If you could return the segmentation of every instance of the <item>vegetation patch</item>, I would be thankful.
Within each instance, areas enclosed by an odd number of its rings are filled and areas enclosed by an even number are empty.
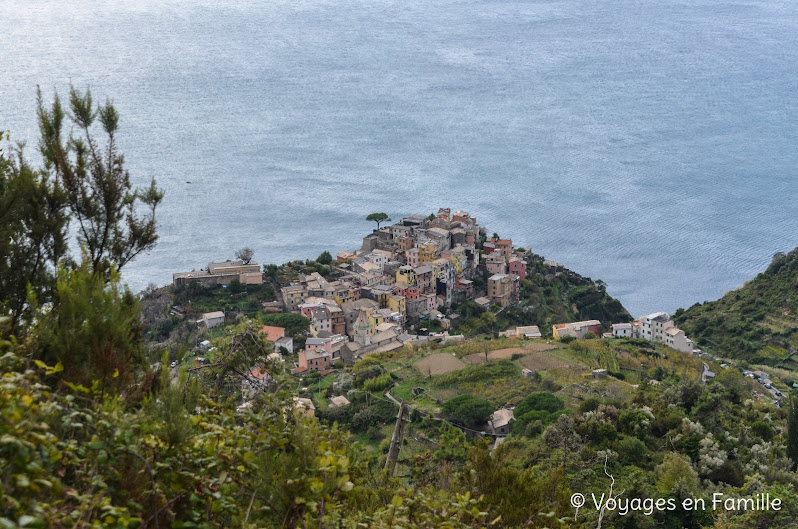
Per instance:
[[[458,371],[449,373],[440,377],[433,381],[433,385],[439,386],[454,385],[465,383],[484,382],[495,379],[499,379],[520,376],[521,369],[514,363],[508,360],[502,360],[481,365],[473,365],[465,367]]]

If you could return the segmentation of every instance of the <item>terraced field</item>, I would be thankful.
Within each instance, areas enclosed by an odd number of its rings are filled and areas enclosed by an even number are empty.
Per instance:
[[[424,358],[417,361],[412,365],[423,375],[440,375],[463,369],[467,365],[451,354],[443,353],[438,353]]]

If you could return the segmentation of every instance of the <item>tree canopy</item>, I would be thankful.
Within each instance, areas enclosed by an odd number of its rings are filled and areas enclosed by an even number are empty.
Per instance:
[[[443,411],[456,422],[471,427],[478,426],[485,423],[493,410],[493,406],[486,400],[470,395],[460,395],[447,401],[443,407]]]
[[[50,301],[55,283],[55,265],[67,251],[66,235],[68,218],[61,186],[44,171],[35,169],[25,162],[21,146],[7,154],[0,148],[0,309],[4,308],[11,314],[10,331],[15,332],[21,321],[30,319],[28,297],[32,294],[45,301]]]
[[[42,168],[34,168],[26,160],[20,143],[15,149],[0,148],[0,309],[11,315],[10,332],[16,333],[20,324],[30,321],[29,294],[33,294],[40,304],[55,300],[56,270],[61,263],[73,268],[78,266],[68,253],[67,230],[71,220],[79,246],[86,251],[88,269],[110,281],[113,269],[118,271],[139,254],[152,248],[157,241],[155,211],[164,196],[152,179],[148,187],[135,189],[115,140],[121,118],[110,100],[96,106],[89,90],[81,92],[71,86],[68,113],[63,107],[57,92],[50,106],[45,105],[43,94],[38,90],[39,147],[44,163]],[[96,135],[97,121],[106,140],[100,142]],[[67,115],[75,132],[65,133]]]
[[[381,222],[390,222],[391,220],[387,214],[383,212],[376,212],[368,215],[366,218],[367,221],[373,221],[377,223],[377,229],[379,230]]]
[[[254,256],[254,250],[248,247],[244,247],[235,252],[235,257],[240,260],[245,264],[249,264]]]
[[[152,249],[157,241],[155,211],[164,196],[152,177],[148,187],[134,189],[130,175],[124,164],[124,157],[118,150],[116,136],[121,118],[109,98],[104,104],[95,104],[89,89],[82,93],[72,85],[70,91],[68,115],[77,133],[64,135],[64,119],[66,115],[57,92],[50,107],[46,106],[41,91],[38,91],[38,114],[41,137],[39,145],[47,170],[51,171],[63,187],[65,200],[77,230],[77,239],[80,245],[85,247],[93,270],[105,273],[113,266],[120,269],[142,252]],[[105,137],[102,145],[95,132],[97,120]],[[142,215],[139,208],[144,208],[147,212]]]
[[[310,323],[310,320],[300,314],[288,313],[279,313],[275,314],[267,314],[262,316],[261,321],[266,325],[281,327],[285,328],[286,336],[292,336],[307,330]]]
[[[101,391],[112,389],[118,392],[134,379],[135,369],[145,367],[141,338],[140,314],[138,301],[121,282],[119,272],[112,267],[108,283],[101,275],[94,274],[86,254],[80,266],[74,269],[59,267],[55,303],[38,320],[34,331],[38,338],[35,347],[35,357],[51,365],[61,364],[64,368],[64,379],[70,382],[90,386],[95,380],[99,383]]]

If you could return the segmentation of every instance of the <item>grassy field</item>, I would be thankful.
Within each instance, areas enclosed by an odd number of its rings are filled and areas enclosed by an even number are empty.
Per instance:
[[[655,372],[697,379],[702,369],[702,362],[696,357],[651,344],[641,345],[621,340],[583,340],[566,345],[558,342],[549,343],[544,340],[501,339],[493,341],[473,340],[458,345],[407,350],[382,356],[380,364],[396,379],[396,384],[390,391],[394,397],[410,403],[415,409],[437,414],[444,402],[460,394],[471,394],[485,399],[498,406],[508,402],[519,402],[528,394],[535,391],[562,392],[563,397],[573,405],[588,397],[621,398],[632,393],[636,385],[653,377]],[[591,370],[604,368],[616,375],[600,380],[593,379]],[[536,376],[528,378],[521,375],[522,368],[530,368]],[[486,348],[488,352],[488,362],[484,361]]]

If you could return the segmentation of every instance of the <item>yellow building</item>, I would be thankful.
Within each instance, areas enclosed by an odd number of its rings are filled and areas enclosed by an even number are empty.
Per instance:
[[[385,316],[379,313],[379,311],[368,312],[367,317],[371,334],[375,333],[375,330],[377,326],[385,322]]]
[[[336,290],[333,294],[333,301],[339,306],[346,302],[354,301],[354,295],[351,289],[344,289]]]
[[[418,246],[419,254],[419,260],[421,265],[429,263],[437,258],[438,254],[438,246],[430,242],[426,242]]]
[[[389,300],[391,296],[390,293],[386,292],[381,292],[377,295],[377,299],[380,308],[388,308],[390,303]]]
[[[386,322],[390,319],[392,311],[389,309],[378,309],[367,312],[367,320],[369,325],[370,331],[373,335],[376,331],[376,327]]]
[[[459,275],[463,272],[463,268],[462,264],[464,260],[464,255],[457,253],[452,252],[449,258],[450,262],[451,262],[455,269],[455,273]]]
[[[434,260],[430,264],[433,269],[433,278],[440,280],[446,280],[446,267],[450,265],[450,261],[443,258],[439,258]]]
[[[406,299],[404,296],[394,295],[390,295],[388,298],[388,302],[387,306],[391,311],[400,313],[405,319],[406,315]]]
[[[409,266],[403,266],[398,269],[396,273],[396,283],[404,283],[411,287],[417,285],[417,281],[415,272],[413,268]]]

